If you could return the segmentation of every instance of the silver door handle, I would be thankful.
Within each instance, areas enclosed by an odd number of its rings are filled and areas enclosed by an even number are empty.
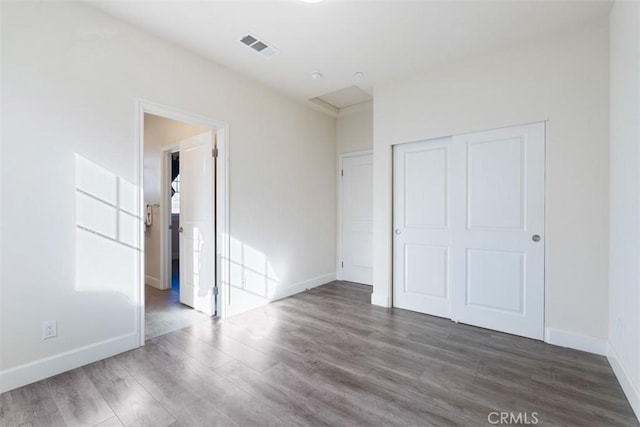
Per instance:
[[[397,228],[396,230],[395,228],[395,233],[396,235],[400,235],[401,233],[401,229]]]
[[[181,233],[183,232],[183,227],[179,227],[178,232]]]
[[[541,236],[537,234],[535,234],[532,236],[532,240],[535,242],[539,242],[541,240]]]

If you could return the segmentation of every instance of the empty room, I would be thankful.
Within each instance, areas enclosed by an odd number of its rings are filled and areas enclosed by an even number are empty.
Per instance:
[[[640,426],[640,1],[215,0],[189,1],[133,0],[1,1],[0,9],[0,426],[480,426],[485,425]]]

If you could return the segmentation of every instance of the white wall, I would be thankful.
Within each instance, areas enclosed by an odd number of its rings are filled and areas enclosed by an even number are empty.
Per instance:
[[[615,2],[610,17],[610,155],[610,265],[609,324],[609,360],[638,417],[640,418],[640,171],[640,2]]]
[[[162,150],[175,145],[182,140],[208,131],[208,129],[150,114],[145,114],[144,123],[144,139],[143,178],[144,200],[153,205],[159,205],[161,201],[161,176]],[[152,206],[153,224],[145,229],[145,276],[146,284],[156,287],[161,287],[160,280],[161,261],[160,248],[160,206]]]
[[[337,155],[341,154],[373,149],[373,102],[362,103],[354,106],[341,109],[336,124]]]
[[[608,157],[608,24],[605,17],[583,29],[533,42],[493,54],[446,64],[419,75],[374,87],[374,292],[372,302],[381,305],[391,304],[392,145],[406,142],[537,121],[547,120],[546,159],[546,296],[545,323],[558,336],[570,337],[602,353],[607,338],[608,298],[608,194],[609,171]]]
[[[228,123],[229,129],[230,232],[233,238],[267,257],[281,288],[291,288],[312,278],[335,278],[335,121],[263,86],[159,40],[84,5],[73,2],[2,2],[2,219],[13,226],[2,230],[0,389],[5,390],[136,346],[137,279],[135,262],[124,271],[118,262],[77,246],[82,233],[76,226],[75,153],[97,164],[94,169],[107,182],[116,177],[140,186],[135,141],[135,98],[142,98]],[[42,341],[41,321],[58,319],[58,338]],[[80,274],[102,271],[105,276],[95,283],[85,282]],[[107,243],[133,251],[130,247],[106,240],[91,244]]]

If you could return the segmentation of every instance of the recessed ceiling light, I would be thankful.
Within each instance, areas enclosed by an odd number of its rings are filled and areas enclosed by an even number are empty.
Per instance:
[[[364,73],[359,71],[357,73],[356,71],[353,75],[356,79],[360,79],[364,77]]]
[[[311,79],[314,80],[320,80],[323,76],[323,74],[319,72],[315,72],[311,73]]]

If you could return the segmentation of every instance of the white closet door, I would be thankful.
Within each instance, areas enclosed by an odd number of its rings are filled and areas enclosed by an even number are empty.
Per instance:
[[[452,253],[453,273],[453,319],[464,323],[538,339],[543,339],[544,286],[544,123],[532,124],[456,136],[452,139],[452,193],[453,249]]]
[[[372,285],[373,255],[373,159],[371,154],[345,157],[342,162],[341,190],[342,198],[342,252],[341,279],[364,284]]]
[[[448,318],[451,314],[451,265],[450,261],[452,239],[450,201],[450,138],[399,145],[394,147],[394,238],[393,242],[394,258],[394,287],[393,300],[394,306],[406,309]]]

